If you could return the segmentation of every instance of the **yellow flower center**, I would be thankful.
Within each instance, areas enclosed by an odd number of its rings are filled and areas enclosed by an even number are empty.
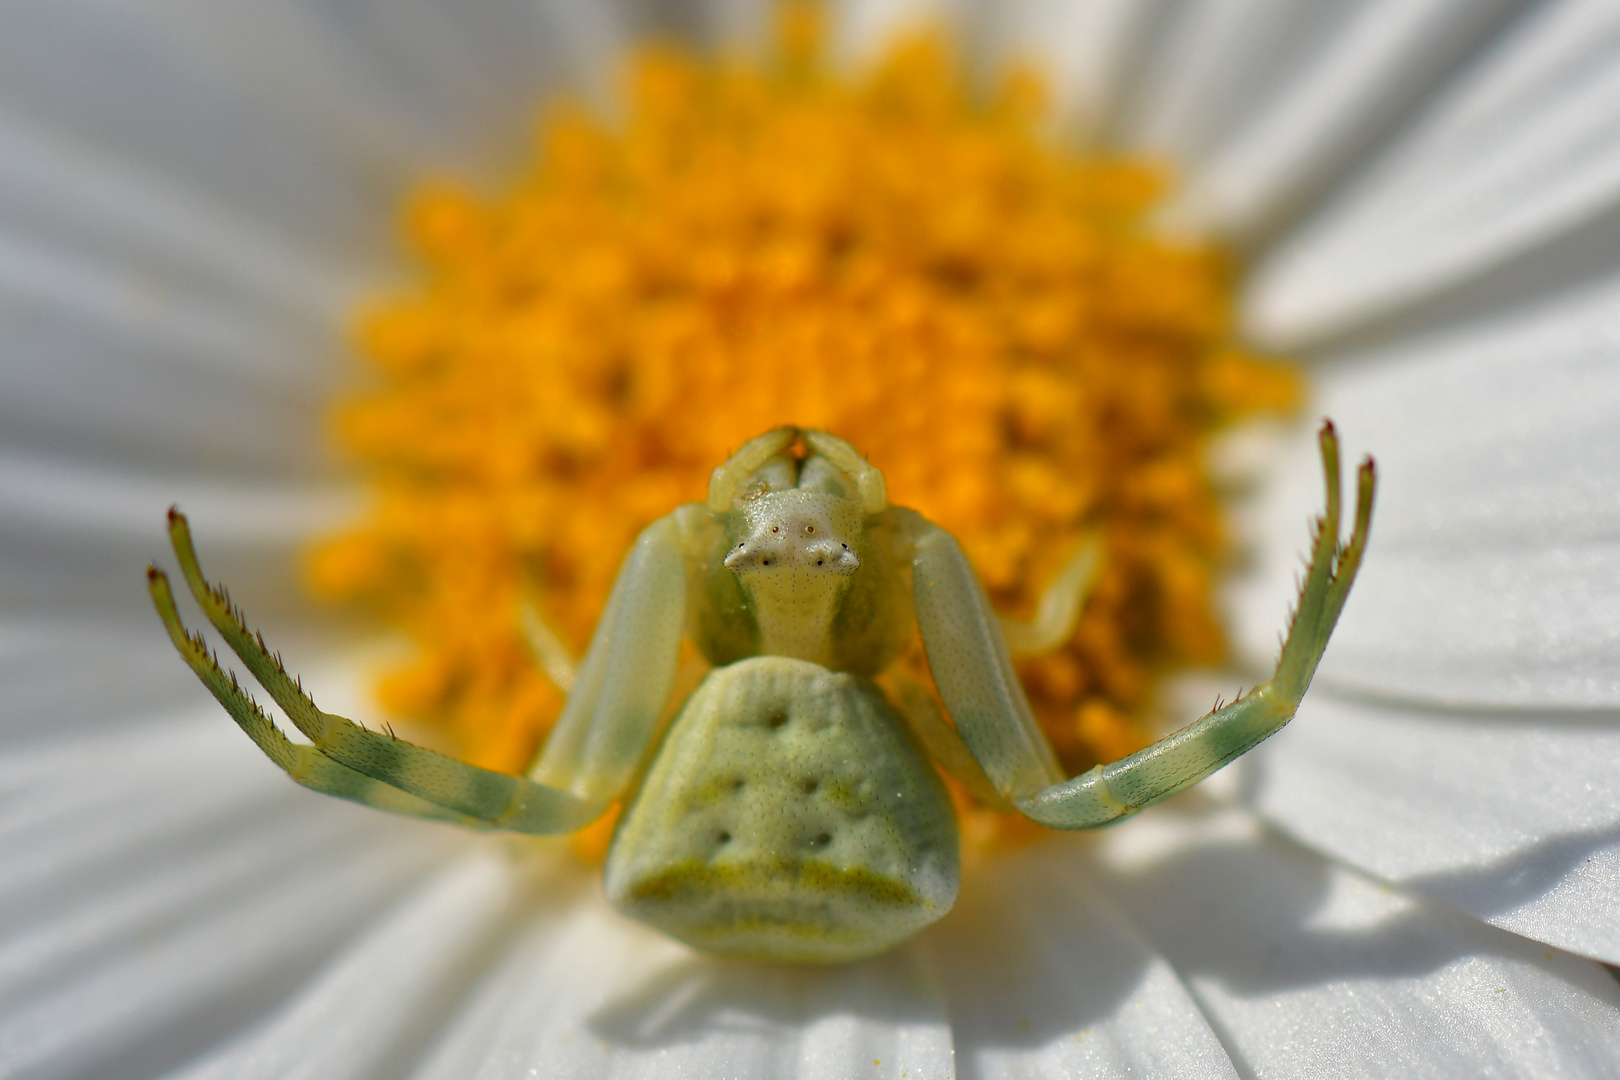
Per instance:
[[[375,500],[366,520],[312,552],[309,576],[320,595],[369,599],[409,634],[416,652],[380,686],[389,709],[440,725],[464,758],[515,772],[531,758],[561,704],[521,631],[521,608],[530,603],[576,648],[583,647],[633,535],[678,504],[703,499],[708,472],[746,439],[784,422],[826,429],[854,442],[886,475],[890,494],[956,534],[1001,610],[1026,615],[1041,588],[1090,532],[1106,538],[1106,567],[1072,642],[1021,667],[1035,709],[1068,769],[1118,757],[1151,741],[1139,722],[1155,676],[1178,664],[1220,660],[1224,644],[1210,595],[1227,550],[1219,505],[1204,468],[1211,432],[1245,414],[1294,408],[1300,389],[1293,371],[1251,356],[1232,341],[1228,267],[1218,251],[1157,238],[1143,221],[1163,189],[1159,171],[1144,162],[1075,154],[1047,138],[1037,81],[1015,74],[994,95],[973,94],[938,35],[902,39],[861,77],[838,76],[822,65],[816,11],[786,7],[773,57],[759,64],[705,60],[666,47],[643,50],[631,63],[626,115],[612,124],[565,105],[547,113],[533,165],[499,198],[483,198],[454,183],[427,184],[408,201],[404,229],[424,268],[421,286],[372,306],[359,320],[359,346],[377,376],[339,405],[336,431],[370,478]]]

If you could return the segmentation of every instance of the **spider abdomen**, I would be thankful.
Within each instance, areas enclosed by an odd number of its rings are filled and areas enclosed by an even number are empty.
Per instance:
[[[954,814],[941,782],[910,741],[893,709],[871,681],[792,658],[764,655],[711,671],[675,719],[636,799],[627,810],[610,851],[605,873],[607,896],[623,912],[708,952],[764,959],[835,963],[880,952],[944,915],[955,901],[958,881],[958,848]]]

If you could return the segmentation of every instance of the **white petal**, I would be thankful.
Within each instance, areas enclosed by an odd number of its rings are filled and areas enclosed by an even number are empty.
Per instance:
[[[231,296],[237,304],[275,308],[277,321],[330,321],[341,316],[345,302],[357,289],[352,267],[325,263],[313,252],[289,246],[284,236],[228,210],[222,210],[172,176],[152,171],[57,131],[35,129],[16,112],[0,113],[0,220],[34,243],[90,257],[168,292],[183,289]]]
[[[725,962],[699,955],[623,918],[603,904],[597,884],[578,879],[543,882],[551,903],[484,982],[417,1077],[421,1080],[490,1080],[527,1074],[563,1078],[663,1076],[897,1077],[925,1080],[952,1076],[951,1037],[937,989],[907,948],[868,962],[823,969]]]
[[[1295,722],[1265,746],[1249,770],[1255,805],[1275,823],[1311,846],[1418,892],[1425,893],[1515,933],[1613,963],[1620,962],[1620,806],[1615,782],[1620,773],[1620,727],[1610,718],[1433,713],[1342,701],[1324,692],[1308,697]]]
[[[832,8],[833,22],[832,46],[838,56],[860,64],[875,58],[884,44],[896,34],[942,22],[951,23],[965,5],[958,0],[843,0]]]
[[[1401,895],[1303,851],[1235,810],[1197,817],[1166,806],[1107,834],[1100,848],[1100,881],[1186,981],[1245,1075],[1260,1077],[1526,1077],[1614,1075],[1620,1056],[1620,986],[1605,968],[1488,927],[1432,902]]]
[[[537,100],[565,86],[565,78],[594,69],[594,80],[612,71],[612,48],[619,40],[612,4],[526,3],[484,0],[450,6],[430,0],[369,0],[343,5],[293,5],[253,0],[199,10],[183,2],[156,4],[164,29],[185,44],[194,62],[266,110],[327,168],[337,168],[381,197],[383,210],[403,179],[452,168],[487,175],[490,165],[507,157],[519,141]]]
[[[250,0],[201,8],[171,0],[112,9],[82,0],[21,0],[0,10],[0,63],[7,106],[39,129],[69,132],[147,172],[183,177],[187,189],[311,250],[342,253],[386,251],[394,201],[403,185],[426,173],[456,167],[485,176],[519,144],[536,98],[578,76],[599,84],[612,80],[612,53],[623,38],[611,4],[482,0],[447,7],[429,0],[298,5]]]
[[[743,49],[755,53],[762,51],[771,40],[773,18],[776,9],[770,0],[701,0],[700,6],[704,17],[705,41],[723,50]]]
[[[1270,253],[1251,277],[1245,298],[1246,324],[1261,340],[1284,347],[1350,327],[1447,289],[1597,217],[1620,202],[1620,11],[1603,0],[1568,0],[1547,5],[1527,18],[1428,111],[1362,179]]]
[[[204,727],[193,720],[185,723],[146,723],[124,736],[73,739],[58,746],[7,754],[0,766],[11,800],[0,820],[0,858],[6,866],[0,896],[26,896],[39,889],[63,890],[107,885],[128,868],[120,861],[139,851],[145,858],[182,852],[202,836],[226,834],[242,820],[235,815],[262,812],[288,794],[273,774],[220,738],[236,733],[212,723]]]
[[[162,280],[143,278],[138,271],[0,234],[0,296],[10,350],[0,372],[7,441],[114,454],[134,449],[147,459],[175,461],[187,452],[239,465],[245,459],[273,465],[300,462],[306,473],[315,454],[281,445],[306,431],[313,436],[325,379],[312,378],[316,364],[331,355],[330,326],[313,330],[283,321],[274,311],[227,304],[198,291],[165,292]]]
[[[980,65],[989,73],[999,73],[1000,65],[1036,62],[1052,93],[1063,132],[1068,136],[1093,137],[1111,121],[1144,54],[1151,50],[1172,0],[842,0],[834,5],[840,55],[859,60],[871,59],[896,33],[943,24],[954,33],[970,65]]]
[[[284,484],[264,485],[201,481],[193,475],[169,476],[87,467],[0,450],[0,515],[15,523],[15,529],[44,535],[149,541],[171,505],[181,505],[197,534],[208,537],[210,545],[231,542],[259,545],[291,545],[333,529],[356,514],[361,502],[353,490]]]
[[[1086,879],[1073,844],[1056,841],[1041,844],[1019,856],[994,858],[969,868],[957,908],[923,940],[933,966],[940,973],[948,1000],[959,1069],[970,1077],[1115,1076],[1185,1078],[1235,1078],[1233,1066],[1190,994],[1167,962],[1147,945],[1126,919]]]
[[[1198,162],[1273,95],[1279,84],[1301,69],[1309,69],[1325,45],[1341,35],[1347,22],[1368,5],[1355,2],[1318,7],[1291,0],[1242,0],[1223,2],[1193,1],[1172,7],[1152,50],[1142,63],[1135,92],[1118,124],[1122,138],[1130,147],[1168,156],[1184,165]]]
[[[355,807],[300,791],[257,753],[210,704],[157,719],[126,715],[114,733],[73,734],[48,741],[10,744],[0,755],[0,928],[0,1075],[61,1076],[111,1061],[174,1062],[243,1022],[294,980],[323,962],[331,943],[364,921],[439,858],[453,831],[409,826]]]
[[[81,616],[16,616],[0,620],[0,752],[96,732],[130,734],[129,728],[145,719],[194,716],[204,700],[199,685],[177,657],[148,606],[134,621],[114,619],[104,609]],[[134,585],[129,576],[132,566],[125,564],[120,575],[126,588]],[[77,761],[66,759],[57,764],[70,774]]]
[[[146,173],[184,178],[183,187],[300,244],[329,252],[368,238],[378,249],[386,228],[387,201],[369,206],[363,189],[334,162],[272,111],[261,107],[230,71],[211,67],[155,15],[151,5],[108,7],[80,0],[23,0],[0,8],[0,63],[8,111],[26,118],[30,128],[84,141]],[[306,69],[300,64],[286,63],[284,81],[295,84]],[[251,50],[252,39],[237,44]]]
[[[16,1003],[37,987],[98,963],[132,936],[151,935],[156,927],[169,927],[246,899],[248,894],[304,873],[334,850],[354,854],[377,841],[377,833],[358,815],[333,816],[317,812],[312,801],[296,806],[277,806],[274,814],[235,823],[228,837],[198,838],[187,850],[121,868],[112,887],[73,891],[54,889],[31,904],[7,904],[8,937],[0,941],[0,1002]],[[25,919],[28,907],[48,912],[36,922]]]
[[[223,899],[209,910],[190,912],[183,906],[125,913],[114,904],[80,911],[66,921],[36,926],[42,936],[71,939],[57,956],[67,966],[51,967],[0,1020],[0,1075],[56,1076],[132,1057],[171,1060],[242,1022],[289,981],[323,962],[333,943],[365,921],[422,870],[434,848],[395,834],[392,840],[373,834],[366,843],[305,856],[243,898]],[[141,924],[135,933],[116,931],[134,921]],[[138,905],[145,897],[136,889],[129,898]],[[111,834],[103,822],[85,827]]]
[[[1129,74],[1151,40],[1154,20],[1163,4],[1150,0],[1008,0],[988,5],[978,19],[1001,58],[1016,62],[1035,61],[1047,79],[1063,133],[1083,138],[1096,136],[1117,107]]]
[[[0,1020],[0,1075],[58,1075],[102,1058],[123,1054],[159,1032],[190,1041],[186,1025],[224,1001],[253,999],[256,983],[283,979],[288,971],[324,959],[333,941],[369,917],[407,880],[406,870],[420,869],[420,858],[405,844],[360,851],[338,864],[312,860],[288,884],[268,888],[257,898],[146,941],[138,938],[98,957],[100,966],[62,987],[38,996]],[[217,1026],[218,1017],[209,1017],[203,1024]]]
[[[1166,214],[1171,220],[1245,237],[1277,223],[1339,174],[1522,5],[1515,0],[1380,0],[1359,4],[1310,5],[1287,0],[1251,3],[1201,5],[1226,31],[1226,49],[1206,58],[1204,79],[1175,78],[1174,110],[1164,109],[1153,118],[1162,134],[1149,127],[1148,144],[1179,151],[1178,157],[1192,161],[1185,190]],[[1210,51],[1207,37],[1192,47]]]
[[[529,981],[559,933],[568,927],[568,914],[585,901],[591,888],[590,875],[580,864],[559,861],[549,879],[536,883],[530,896],[519,901],[525,910],[519,933],[502,947],[494,962],[484,969],[455,1014],[449,1020],[431,1052],[411,1075],[417,1080],[470,1080],[483,1065],[486,1075],[502,1076],[495,1057],[497,1037],[515,1040],[521,1033],[503,1027],[509,1010],[524,991],[543,995],[546,989],[533,987]],[[521,1075],[521,1069],[514,1062],[512,1075]]]
[[[1379,461],[1380,487],[1366,562],[1323,662],[1322,679],[1387,695],[1452,703],[1604,706],[1620,702],[1620,509],[1614,482],[1620,467],[1620,279],[1554,305],[1349,359],[1321,372],[1314,406],[1337,422],[1351,451],[1369,450]],[[1282,451],[1286,467],[1251,532],[1265,544],[1261,574],[1241,593],[1236,611],[1239,637],[1257,668],[1270,666],[1305,539],[1303,518],[1322,506],[1316,451],[1301,437]]]
[[[24,0],[0,8],[0,331],[7,345],[0,367],[0,429],[13,447],[174,467],[198,463],[289,478],[329,469],[320,422],[330,391],[341,380],[340,325],[358,290],[377,286],[392,241],[394,209],[405,185],[458,162],[485,176],[522,148],[536,98],[580,75],[611,82],[619,34],[610,5],[479,0],[449,8],[430,2],[293,5],[249,0],[204,8],[164,0],[113,9],[85,0]]]
[[[423,886],[395,911],[366,930],[267,1026],[223,1048],[178,1076],[187,1080],[267,1080],[301,1078],[326,1080],[377,1075],[394,1071],[463,988],[462,968],[482,958],[484,944],[503,926],[503,911],[513,898],[517,864],[494,848],[467,855]]]

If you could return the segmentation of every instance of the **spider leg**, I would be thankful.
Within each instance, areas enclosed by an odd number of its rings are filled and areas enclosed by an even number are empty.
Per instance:
[[[865,513],[878,515],[887,507],[886,481],[881,471],[874,467],[847,441],[822,431],[808,430],[803,433],[805,442],[811,451],[824,457],[835,467],[854,481]]]
[[[1064,779],[1055,754],[1031,711],[1012,663],[1002,627],[966,557],[951,534],[912,511],[896,507],[891,513],[911,544],[913,602],[929,665],[936,686],[961,738],[997,791],[1010,802],[1036,793]]]
[[[1019,809],[1032,819],[1053,828],[1078,829],[1107,824],[1188,787],[1252,748],[1291,721],[1318,665],[1360,565],[1368,537],[1375,487],[1375,469],[1370,457],[1359,467],[1355,520],[1350,540],[1340,547],[1340,476],[1338,439],[1331,423],[1325,423],[1319,435],[1327,492],[1327,511],[1316,523],[1311,561],[1274,677],[1239,700],[1213,712],[1139,752],[1018,800]]]
[[[656,734],[675,677],[679,645],[685,629],[687,575],[686,546],[690,531],[709,514],[700,504],[690,504],[656,521],[642,532],[624,561],[584,657],[575,674],[569,697],[529,777],[591,803],[604,805],[622,795],[632,783]]]
[[[525,833],[548,834],[572,831],[603,813],[608,801],[594,802],[521,778],[482,769],[389,736],[372,732],[340,716],[321,711],[266,646],[261,636],[250,631],[224,592],[204,579],[184,516],[171,509],[170,536],[185,579],[204,614],[253,675],[313,745],[307,749],[334,764],[381,783],[377,789],[358,786],[345,773],[309,759],[275,731],[262,712],[234,685],[227,687],[211,657],[203,665],[197,654],[204,651],[180,622],[165,575],[153,568],[148,575],[158,612],[182,656],[255,742],[278,764],[304,783],[303,775],[327,787],[350,785],[349,798],[363,793],[390,802],[411,797],[438,808],[432,815]]]
[[[896,511],[911,544],[914,604],[930,667],[957,732],[997,791],[1029,818],[1052,828],[1079,829],[1107,824],[1188,787],[1259,743],[1291,720],[1321,658],[1364,555],[1373,505],[1376,472],[1370,459],[1359,468],[1355,522],[1349,541],[1340,546],[1341,490],[1338,440],[1330,422],[1319,433],[1328,504],[1313,536],[1313,555],[1274,677],[1238,701],[1216,711],[1139,752],[1064,781],[1049,743],[1033,717],[1011,664],[1009,645],[965,556],[950,534],[910,511]]]
[[[525,599],[519,606],[519,621],[526,641],[542,671],[555,688],[566,695],[572,689],[578,673],[578,661],[572,654],[567,645],[531,602]]]
[[[710,481],[707,500],[708,508],[715,513],[724,513],[730,509],[732,502],[744,481],[773,458],[787,450],[800,437],[799,429],[790,425],[774,429],[747,442],[727,461],[713,470]]]
[[[409,794],[333,760],[311,746],[291,743],[233,676],[224,672],[200,635],[188,633],[179,617],[167,575],[154,567],[148,570],[150,591],[159,614],[178,652],[207,688],[265,755],[299,784],[324,793],[400,814],[470,825],[479,824],[474,819]]]
[[[930,758],[960,783],[979,803],[1001,810],[1013,810],[991,783],[956,730],[945,717],[936,701],[922,683],[903,672],[896,671],[884,674],[882,682],[911,732]]]
[[[1073,636],[1083,608],[1102,567],[1104,544],[1100,534],[1088,537],[1041,594],[1033,621],[1025,622],[1002,617],[1001,626],[1012,656],[1034,656],[1050,652],[1062,646]]]

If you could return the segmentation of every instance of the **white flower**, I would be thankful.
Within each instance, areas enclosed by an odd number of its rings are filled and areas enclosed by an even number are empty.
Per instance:
[[[700,33],[749,32],[760,10],[739,0],[654,7],[545,0],[220,0],[207,4],[17,0],[0,6],[0,996],[0,1077],[951,1076],[1605,1076],[1620,1073],[1620,951],[1620,8],[1607,0],[1204,0],[1024,0],[954,11],[984,53],[1033,50],[1051,63],[1075,123],[1182,162],[1186,185],[1172,222],[1225,232],[1252,252],[1244,303],[1251,335],[1318,360],[1315,411],[1335,417],[1351,451],[1375,450],[1384,482],[1367,568],[1298,721],[1213,784],[1093,840],[1058,840],[973,873],[958,912],[913,945],[866,964],[818,972],[715,963],[612,914],[589,876],[562,856],[539,868],[502,858],[500,845],[315,797],[285,782],[195,688],[150,615],[140,579],[166,505],[180,500],[208,540],[211,573],[236,585],[297,668],[340,672],[323,705],[363,715],[352,663],[287,599],[292,545],[339,511],[318,427],[350,298],[388,272],[388,216],[405,178],[454,165],[492,176],[539,93],[561,83],[601,93],[605,58],[650,25]],[[1318,480],[1303,440],[1266,453],[1274,475],[1250,531],[1268,546],[1236,603],[1240,639],[1267,665]],[[856,52],[917,5],[862,3],[841,10],[842,41]]]

